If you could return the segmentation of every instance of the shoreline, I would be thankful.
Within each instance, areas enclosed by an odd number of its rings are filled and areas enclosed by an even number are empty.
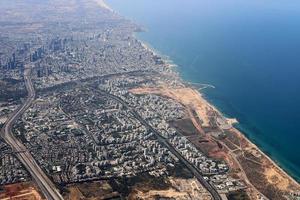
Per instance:
[[[239,123],[237,119],[235,118],[229,118],[225,116],[222,112],[217,109],[217,107],[209,102],[200,91],[192,88],[192,89],[196,91],[196,92],[200,97],[201,98],[203,99],[204,103],[208,105],[210,107],[221,116],[225,119],[226,119],[227,123],[229,123],[232,127],[234,124],[238,124]]]
[[[299,178],[296,176],[292,175],[292,172],[288,172],[290,171],[287,169],[285,169],[284,165],[281,165],[280,162],[275,159],[272,159],[271,156],[267,155],[258,144],[256,144],[247,136],[246,131],[241,130],[237,127],[233,126],[240,124],[238,120],[232,124],[234,129],[250,144],[254,146],[259,152],[260,153],[264,155],[268,160],[280,170],[287,176],[291,178],[294,182],[300,186],[300,180],[298,181]],[[202,98],[213,108],[224,117],[227,119],[231,120],[232,119],[237,119],[235,118],[229,118],[225,117],[225,114],[218,110],[215,105],[208,100],[210,99],[205,98],[205,96],[200,93],[202,92],[199,92],[201,97]]]
[[[300,187],[300,182],[299,182],[282,167],[268,155],[265,153],[264,153],[262,149],[248,138],[242,131],[237,128],[233,126],[232,129],[233,129],[244,139],[252,146],[262,155],[273,165],[281,172],[291,180],[292,182]],[[204,102],[215,111],[227,120],[231,125],[238,124],[239,124],[238,120],[235,119],[237,118],[228,118],[220,111],[216,107],[216,106],[209,102],[207,98],[205,98],[203,94],[198,90],[193,88],[190,88],[195,91],[203,101]],[[182,78],[181,76],[180,78]]]
[[[237,128],[233,126],[232,129],[236,131],[241,138],[245,139],[250,146],[254,148],[264,157],[277,169],[288,179],[294,184],[300,187],[300,183],[291,175],[289,174],[288,170],[286,171],[283,166],[281,166],[277,163],[276,162],[276,158],[275,161],[269,156],[265,153],[264,153],[262,149],[248,138],[242,131]],[[200,97],[206,105],[210,107],[226,120],[231,125],[237,124],[239,122],[234,118],[229,118],[225,117],[225,114],[220,111],[216,108],[216,106],[209,102],[210,101],[206,98],[204,96],[200,91],[194,88],[188,87],[189,88],[199,95],[199,99]],[[152,52],[155,55],[161,56],[163,58],[164,56],[159,53],[154,49],[150,47],[143,41],[135,36],[147,50]],[[179,76],[180,80],[184,83],[188,80],[184,80],[178,71],[176,69],[176,73],[178,73],[180,77]],[[103,1],[105,0],[97,0],[99,1],[103,3],[104,3],[105,7],[108,7],[111,11],[112,9]],[[171,66],[177,66],[174,62]],[[166,62],[166,65],[169,66],[169,62]],[[166,61],[165,59],[162,60]]]
[[[217,140],[220,142],[226,147],[224,151],[220,149],[220,153],[226,153],[229,159],[229,162],[233,161],[238,163],[238,169],[241,169],[242,177],[240,178],[250,184],[249,185],[250,192],[253,189],[262,195],[262,184],[258,186],[256,180],[251,179],[251,174],[258,171],[267,185],[272,185],[279,191],[289,194],[298,193],[300,190],[300,184],[290,175],[285,171],[256,145],[251,141],[241,131],[234,127],[230,127],[229,131],[235,134],[235,138],[240,142],[239,147],[243,156],[239,157],[239,154],[228,148],[227,144],[216,138],[214,140],[210,134],[207,135],[208,138],[212,138],[211,142]],[[194,110],[199,117],[204,116],[202,119],[204,123],[207,118],[207,114],[204,110],[209,107],[209,109],[215,111],[214,106],[207,102],[207,100],[203,98],[200,92],[195,89],[188,87],[173,88],[165,85],[157,85],[159,86],[133,88],[129,91],[135,94],[153,94],[165,97],[170,98],[182,104],[189,111]],[[258,155],[259,161],[260,162],[259,166],[251,169],[247,168],[242,164],[245,158],[243,154],[255,151],[256,153],[252,155]],[[193,124],[200,134],[205,134],[200,124],[192,120]],[[278,179],[280,181],[273,182],[274,178]],[[237,169],[235,166],[231,169]]]
[[[161,57],[162,59],[165,63],[166,66],[170,68],[174,67],[178,67],[179,66],[172,61],[173,60],[167,59],[165,58],[169,56],[166,56],[159,52],[155,49],[152,47],[151,46],[151,45],[140,39],[135,35],[133,36],[138,39],[138,40],[145,49],[151,52],[152,52],[153,55]],[[179,72],[177,71],[175,72],[179,74]]]
[[[250,144],[255,148],[256,148],[258,152],[267,158],[269,162],[270,162],[277,168],[286,176],[295,184],[299,186],[300,186],[300,183],[296,180],[290,175],[281,167],[265,153],[255,144],[246,137],[241,131],[234,127],[234,128],[240,135],[242,137]]]
[[[285,169],[284,165],[281,165],[280,162],[275,159],[272,159],[271,156],[267,155],[268,154],[264,152],[259,145],[254,143],[245,133],[246,131],[241,130],[237,127],[234,126],[235,125],[240,124],[238,120],[232,124],[233,128],[233,129],[237,131],[248,143],[252,145],[263,155],[275,166],[287,176],[291,178],[294,182],[294,183],[299,185],[300,187],[300,179],[296,176],[293,176],[291,171],[290,173],[288,169]],[[203,98],[207,103],[207,104],[213,108],[226,119],[229,120],[233,119],[233,120],[237,118],[229,118],[225,117],[225,114],[218,110],[218,109],[213,103],[209,101],[209,99],[204,96],[200,91],[198,91],[202,99]],[[299,181],[297,180],[299,179]]]
[[[110,12],[114,12],[114,10],[103,0],[94,0],[99,6],[110,11]]]
[[[239,135],[240,136],[244,139],[264,157],[275,167],[290,180],[294,183],[292,184],[298,185],[300,188],[300,183],[282,167],[268,155],[265,153],[263,151],[260,147],[253,142],[240,130],[233,126],[236,124],[239,124],[239,121],[235,118],[229,118],[225,116],[225,114],[220,111],[219,110],[216,106],[211,103],[210,103],[208,99],[204,97],[203,93],[202,93],[198,90],[189,86],[187,87],[191,89],[196,93],[197,93],[202,100],[210,107],[226,120]],[[146,49],[154,53],[154,55],[162,56],[163,58],[163,55],[161,55],[151,48],[145,43],[139,39],[139,40],[143,45]],[[187,80],[183,80],[181,76],[180,77],[180,78],[183,83],[187,82]],[[169,68],[169,65],[167,61],[166,64]],[[176,69],[176,71],[180,76],[180,74]],[[170,65],[173,66],[177,66],[175,63],[174,65]]]
[[[187,86],[196,92],[204,102],[221,116],[224,117],[229,124],[233,126],[233,129],[237,131],[248,143],[254,147],[264,156],[285,175],[290,178],[293,182],[295,184],[297,184],[300,188],[300,182],[299,182],[291,175],[282,167],[268,155],[264,153],[262,149],[248,138],[242,131],[235,127],[234,126],[235,124],[239,124],[239,121],[235,118],[229,118],[216,107],[216,106],[209,102],[209,100],[197,89],[190,87],[192,86]],[[148,45],[147,43],[140,39],[135,36],[141,43],[145,49],[152,52],[153,54],[161,57],[164,58],[164,56],[153,48]],[[170,64],[167,60],[166,64],[169,68],[173,66],[177,67],[179,65],[174,64]],[[186,82],[190,83],[189,80],[184,80],[182,76],[179,77],[186,86]],[[178,74],[180,75],[179,71],[175,69]],[[173,60],[172,63],[174,63]]]
[[[298,182],[296,177],[293,177],[293,175],[290,175],[289,172],[288,172],[283,168],[285,167],[281,167],[279,161],[277,164],[276,160],[273,160],[270,156],[263,152],[263,150],[257,145],[253,142],[244,134],[243,135],[243,131],[239,130],[238,128],[234,127],[235,130],[246,140],[247,140],[247,142],[255,147],[259,152],[260,153],[265,156],[268,160],[269,161],[275,166],[284,174],[290,178],[294,183],[295,184],[299,185],[300,187],[300,182]]]

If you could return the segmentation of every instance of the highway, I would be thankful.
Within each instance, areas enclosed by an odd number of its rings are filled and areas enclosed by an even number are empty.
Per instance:
[[[1,131],[1,135],[8,145],[9,144],[14,152],[19,152],[15,154],[19,160],[20,160],[32,177],[44,195],[48,200],[63,200],[63,198],[59,192],[56,187],[39,166],[34,159],[30,153],[26,148],[12,133],[12,128],[14,124],[31,105],[35,98],[35,91],[31,79],[31,66],[26,65],[24,72],[24,78],[26,89],[28,92],[28,97],[18,109],[9,117]],[[193,174],[201,184],[205,187],[215,200],[221,200],[220,196],[214,187],[209,184],[202,176],[201,172],[181,155],[175,148],[150,125],[132,108],[125,102],[120,98],[114,95],[108,93],[104,91],[95,90],[95,92],[99,92],[104,95],[119,102],[125,107],[146,127],[155,134],[160,143],[161,143],[173,153]]]
[[[214,200],[221,200],[221,196],[220,195],[213,186],[208,183],[203,177],[200,171],[192,164],[181,155],[167,140],[167,139],[162,136],[150,125],[132,108],[125,102],[120,98],[104,91],[94,90],[94,91],[102,94],[103,95],[115,100],[116,101],[120,103],[132,113],[145,127],[156,135],[157,139],[167,148],[190,170],[197,179],[207,190],[210,193]]]
[[[31,66],[26,65],[24,72],[24,78],[26,89],[28,93],[28,97],[23,103],[9,118],[6,122],[1,131],[1,136],[5,141],[12,148],[13,152],[19,152],[15,154],[19,160],[20,160],[32,177],[35,182],[38,186],[41,191],[44,195],[46,199],[51,200],[63,200],[63,198],[54,184],[47,176],[39,166],[34,159],[30,153],[22,143],[14,136],[12,132],[12,128],[14,124],[23,114],[31,105],[35,98],[35,91],[31,79]]]

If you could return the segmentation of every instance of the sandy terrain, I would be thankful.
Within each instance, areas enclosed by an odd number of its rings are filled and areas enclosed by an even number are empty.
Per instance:
[[[4,124],[6,122],[7,118],[8,117],[0,117],[0,124]]]
[[[94,181],[96,182],[85,183],[81,183],[75,184],[68,186],[68,193],[64,195],[65,200],[99,200],[112,198],[119,197],[119,194],[113,190],[107,181]]]
[[[168,198],[174,198],[180,200],[210,200],[211,198],[209,194],[207,192],[202,186],[196,179],[188,179],[174,178],[172,177],[168,179],[171,184],[171,188],[164,190],[150,190],[146,192],[139,190],[139,188],[136,188],[130,198],[131,199],[137,199],[146,200],[157,199],[158,195],[159,197]]]
[[[143,94],[148,93],[155,94],[168,97],[173,99],[181,103],[188,108],[190,108],[194,110],[202,121],[201,127],[208,127],[210,124],[210,116],[211,118],[209,111],[214,111],[219,113],[219,111],[214,107],[208,103],[198,91],[191,88],[181,88],[171,89],[165,86],[159,86],[161,87],[153,88],[140,88],[132,89],[131,92],[137,94]],[[232,124],[237,123],[237,119],[226,119],[228,124]]]
[[[221,158],[222,156],[231,166],[238,167],[234,163],[238,162],[239,173],[237,173],[238,176],[243,178],[249,186],[249,190],[254,191],[250,196],[253,196],[257,192],[262,195],[270,196],[274,195],[274,191],[283,194],[300,191],[300,185],[284,171],[280,168],[267,156],[259,150],[259,148],[246,138],[241,132],[234,128],[231,128],[232,138],[225,140],[230,142],[232,146],[236,147],[236,150],[230,150],[222,140],[219,141],[227,148],[223,150],[218,151],[210,137],[210,142],[203,145],[213,150],[209,155]],[[199,92],[191,88],[181,88],[175,89],[164,86],[156,88],[140,88],[132,89],[131,92],[139,94],[151,93],[171,98],[183,104],[188,110],[192,109],[197,113],[198,117],[202,120],[202,124],[199,125],[199,123],[192,119],[193,123],[201,134],[201,127],[209,127],[211,118],[211,111],[215,111],[221,115],[221,113],[214,107],[207,102]],[[231,124],[238,122],[234,119],[226,119],[226,123]],[[239,161],[251,163],[254,165],[250,167],[246,165],[239,164]],[[253,178],[252,172],[255,172],[259,174],[259,179]],[[244,155],[247,154],[252,155],[257,159],[253,160]],[[282,196],[277,195],[275,199],[280,199]],[[268,184],[269,190],[264,190]],[[209,139],[210,135],[205,137]],[[210,148],[209,145],[213,145]],[[248,168],[242,168],[246,166]]]
[[[103,8],[104,8],[110,11],[113,11],[105,2],[104,0],[94,0],[97,4]]]
[[[9,185],[4,186],[4,191],[2,192],[0,192],[0,199],[3,200],[41,200],[43,199],[36,189],[34,188],[33,184],[29,183],[19,183],[15,184]]]
[[[275,185],[282,190],[287,190],[289,186],[289,180],[285,178],[281,175],[280,176],[280,172],[278,172],[276,168],[266,168],[265,172],[264,173],[267,179],[271,184]]]
[[[132,93],[139,94],[148,93],[166,96],[175,100],[182,103],[182,104],[195,110],[197,113],[199,117],[203,122],[202,126],[209,126],[209,117],[207,114],[207,110],[211,108],[207,106],[206,99],[202,98],[201,94],[194,90],[190,88],[169,89],[169,88],[162,86],[163,87],[155,88],[139,88],[131,90]]]
[[[300,184],[298,183],[292,178],[282,169],[272,160],[266,155],[255,145],[244,136],[240,131],[236,130],[235,131],[239,136],[241,138],[243,149],[245,152],[249,152],[253,154],[257,154],[254,156],[258,157],[264,169],[263,175],[264,174],[267,181],[271,184],[275,186],[280,190],[286,191],[287,192],[291,192],[300,191]]]

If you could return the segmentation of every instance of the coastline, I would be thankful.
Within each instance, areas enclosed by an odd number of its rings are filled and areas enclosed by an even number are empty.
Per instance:
[[[210,134],[204,132],[200,124],[195,119],[194,121],[190,111],[195,111],[198,116],[205,122],[210,109],[220,114],[223,114],[219,111],[205,99],[202,96],[200,92],[190,87],[176,88],[168,87],[168,85],[159,85],[156,87],[145,87],[135,88],[129,91],[135,94],[153,94],[170,98],[184,105],[188,111],[191,120],[201,136],[209,140],[213,143],[217,140],[226,148],[218,152],[223,154],[224,157],[215,157],[216,153],[208,154],[213,158],[225,160],[231,163],[236,163],[238,167],[234,164],[230,165],[233,171],[240,169],[242,174],[241,178],[246,182],[249,187],[250,193],[252,197],[258,195],[265,196],[264,191],[266,185],[272,185],[277,191],[281,191],[285,194],[296,193],[300,192],[300,184],[279,166],[257,146],[251,141],[240,131],[234,127],[231,127],[228,131],[232,132],[234,136],[239,142],[239,149],[231,150],[230,148],[224,140],[219,140]],[[244,155],[250,153],[249,152],[258,157],[259,166],[252,168],[245,167],[244,161],[249,159]],[[252,173],[256,174],[258,170],[260,181],[253,179]],[[265,184],[261,184],[260,180],[263,180]]]
[[[176,67],[179,65],[177,65],[170,60],[169,59],[167,60],[164,58],[167,56],[163,55],[153,48],[148,44],[135,36],[139,41],[144,48],[152,53],[153,55],[162,57],[162,58],[167,66],[171,68],[172,67]],[[176,71],[177,73],[179,72],[177,71]]]
[[[268,159],[268,161],[272,163],[273,165],[277,167],[278,171],[279,170],[292,181],[292,182],[300,187],[300,183],[299,183],[290,175],[283,169],[273,160],[267,155],[255,144],[246,137],[241,131],[236,128],[234,128],[240,135],[242,137],[251,145],[256,148],[258,152],[264,156],[264,157]]]
[[[300,179],[299,179],[291,174],[293,173],[288,171],[290,170],[285,169],[284,165],[281,165],[280,162],[273,159],[263,151],[260,146],[256,144],[245,134],[246,132],[234,126],[240,124],[238,120],[232,124],[234,129],[235,130],[250,144],[253,146],[263,155],[275,166],[283,173],[287,176],[296,184],[300,186]],[[201,97],[204,98],[209,105],[214,108],[223,116],[225,116],[225,114],[218,110],[215,105],[212,104],[214,103],[209,102],[209,99],[205,98],[205,96],[199,92]],[[225,118],[230,120],[232,119],[234,120],[237,118]]]
[[[290,181],[296,186],[300,188],[300,183],[295,179],[286,171],[285,172],[284,167],[279,166],[274,160],[265,153],[241,131],[238,129],[234,127],[231,128],[242,138],[252,147],[256,150],[265,158],[271,163],[273,167],[274,167],[282,173],[282,175]],[[239,122],[234,118],[233,119],[225,117],[225,115],[216,108],[213,104],[208,101],[200,91],[193,88],[188,88],[193,90],[198,95],[202,102],[211,108],[215,111],[221,116],[222,116],[231,126]],[[146,50],[151,51],[154,55],[158,55],[161,56],[159,53],[150,47],[144,42],[142,40],[138,39],[144,47]],[[105,2],[104,0],[97,0],[103,3],[101,5],[105,7],[105,8],[109,8],[109,10],[113,11]],[[181,76],[180,79],[183,82],[185,82],[182,78]],[[167,66],[169,66],[167,61]],[[178,71],[176,71],[179,75]],[[176,64],[173,65],[176,66]]]
[[[112,12],[114,12],[114,10],[109,6],[108,5],[104,0],[94,0],[99,6]]]
[[[189,86],[186,86],[198,95],[200,99],[202,99],[203,103],[214,110],[215,111],[227,121],[232,127],[231,129],[233,129],[242,139],[246,140],[248,144],[256,150],[273,165],[271,166],[274,167],[281,172],[284,177],[290,181],[296,186],[300,189],[300,183],[291,175],[281,167],[270,157],[265,153],[241,131],[235,127],[234,126],[234,125],[239,123],[237,119],[235,118],[231,118],[225,117],[225,114],[220,111],[217,107],[208,101],[200,91],[196,89]],[[139,39],[138,39],[144,47],[145,48],[149,51],[150,51],[155,55],[163,57],[162,55],[153,49],[149,47],[146,43]],[[184,84],[184,86],[186,82],[187,81],[182,79],[179,72],[175,69],[170,69],[172,70],[176,70],[175,72],[179,75],[181,80]],[[159,95],[163,95],[164,94],[154,92],[152,91],[154,93]],[[168,62],[166,62],[166,65],[169,66]],[[257,187],[253,186],[258,191]],[[174,66],[178,66],[175,63]],[[292,190],[289,192],[293,192]]]
[[[248,143],[252,145],[262,154],[274,165],[287,176],[291,178],[296,185],[297,183],[300,187],[300,179],[298,182],[298,180],[295,176],[295,178],[289,173],[293,173],[292,172],[288,172],[288,170],[285,170],[284,167],[281,167],[279,162],[278,162],[275,160],[274,160],[262,150],[259,146],[249,139],[245,133],[245,131],[239,129],[239,128],[233,126],[239,124],[239,121],[234,118],[229,118],[225,117],[225,114],[218,110],[218,108],[212,103],[199,91],[198,92],[199,94],[207,103],[209,105],[213,108],[220,114],[226,118],[228,120],[237,120],[232,123],[233,127],[233,129],[237,131],[244,139],[248,141]]]
[[[236,131],[239,135],[240,136],[244,139],[254,148],[269,161],[273,165],[290,180],[296,185],[300,187],[300,183],[295,179],[286,171],[281,167],[269,156],[265,153],[241,131],[238,129],[234,127],[232,129]],[[228,118],[220,111],[212,104],[208,101],[200,91],[192,88],[193,91],[194,89],[194,92],[198,94],[198,95],[201,100],[215,111],[225,118],[231,125],[237,124],[240,122],[234,118]]]

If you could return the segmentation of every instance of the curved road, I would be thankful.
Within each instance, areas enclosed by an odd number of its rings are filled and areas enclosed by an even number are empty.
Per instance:
[[[13,151],[18,153],[16,155],[26,168],[33,178],[43,193],[46,198],[50,200],[63,200],[63,198],[52,182],[42,170],[31,155],[23,144],[15,138],[11,131],[13,126],[16,121],[30,106],[35,98],[35,91],[31,81],[31,66],[26,66],[24,71],[24,75],[25,85],[28,92],[28,97],[24,103],[15,111],[7,121],[4,126],[2,130],[1,136],[11,147]],[[209,192],[212,196],[214,200],[222,200],[219,194],[214,187],[209,184],[202,176],[200,171],[186,160],[174,147],[151,126],[133,109],[124,101],[118,97],[108,93],[101,91],[102,94],[111,98],[119,102],[124,106],[129,109],[134,116],[145,126],[155,134],[160,142],[166,146],[184,165],[191,171],[198,180]]]
[[[6,122],[1,132],[1,137],[5,140],[7,144],[9,144],[14,152],[17,152],[16,155],[19,160],[20,160],[32,177],[44,195],[46,199],[51,200],[63,200],[63,198],[52,182],[43,171],[36,162],[30,153],[22,143],[14,136],[12,132],[12,128],[17,119],[29,108],[35,98],[35,91],[31,81],[31,66],[26,65],[24,72],[24,79],[26,88],[28,92],[28,96],[26,100],[10,117]]]

